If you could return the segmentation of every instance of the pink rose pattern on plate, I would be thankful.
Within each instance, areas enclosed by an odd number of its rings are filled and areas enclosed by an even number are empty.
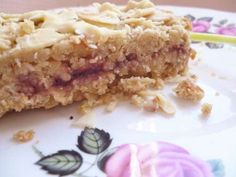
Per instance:
[[[221,26],[223,27],[219,27],[217,30],[217,33],[220,34],[229,35],[236,36],[236,27],[234,26]]]
[[[210,23],[206,21],[202,20],[198,20],[200,21],[196,21],[192,22],[192,29],[193,27],[192,31],[195,32],[207,32],[208,31],[210,27]]]
[[[190,155],[187,151],[182,148],[175,145],[163,142],[156,142],[145,145],[127,144],[119,147],[117,151],[110,157],[105,166],[105,171],[108,177],[171,177],[214,177],[210,166],[208,163],[194,157]]]
[[[61,150],[50,155],[45,155],[34,146],[33,147],[36,153],[40,156],[40,160],[35,163],[50,174],[53,175],[62,176],[71,175],[81,177],[96,177],[94,176],[89,176],[87,173],[91,172],[93,168],[98,168],[108,177],[224,177],[224,167],[220,160],[203,161],[189,154],[189,152],[182,148],[176,145],[164,142],[153,142],[145,145],[131,144],[126,144],[113,148],[109,148],[112,142],[112,140],[109,133],[97,128],[85,128],[78,137],[77,142],[78,150]],[[87,161],[86,157],[86,154],[94,156],[94,160],[92,163]],[[83,159],[86,159],[86,163],[85,164]]]

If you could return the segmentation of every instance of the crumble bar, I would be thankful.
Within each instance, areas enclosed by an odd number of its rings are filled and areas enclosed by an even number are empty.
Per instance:
[[[186,71],[189,58],[194,56],[194,52],[190,47],[189,31],[191,30],[191,24],[185,17],[178,17],[167,11],[157,9],[155,5],[147,0],[143,0],[138,2],[133,1],[129,1],[126,6],[120,7],[110,3],[96,4],[92,7],[84,8],[76,8],[48,11],[36,11],[20,14],[10,14],[0,13],[0,116],[9,111],[20,111],[24,109],[45,108],[51,108],[58,105],[67,105],[77,101],[93,99],[108,93],[113,93],[125,91],[120,87],[125,79],[136,77],[158,78],[162,80],[173,77]]]

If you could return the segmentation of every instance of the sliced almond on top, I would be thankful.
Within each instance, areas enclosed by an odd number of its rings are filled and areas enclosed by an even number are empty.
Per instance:
[[[64,38],[66,36],[63,34],[57,33],[57,32],[51,29],[40,29],[35,32],[29,35],[26,35],[22,37],[17,38],[17,42],[20,47],[20,48],[25,49],[37,49],[47,47],[54,44],[58,41]]]
[[[85,21],[92,24],[99,26],[108,25],[118,25],[120,22],[120,20],[116,13],[111,11],[108,11],[100,14],[94,13],[82,13],[78,14],[79,18],[80,18]]]

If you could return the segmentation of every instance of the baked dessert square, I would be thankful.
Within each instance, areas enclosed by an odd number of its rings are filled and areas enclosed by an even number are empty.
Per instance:
[[[147,0],[137,1],[129,1],[126,6],[117,6],[111,3],[95,4],[90,7],[73,8],[47,11],[36,11],[19,14],[0,14],[0,115],[10,111],[20,111],[24,109],[45,108],[51,108],[58,105],[67,105],[77,101],[89,99],[95,99],[99,96],[112,92],[123,92],[122,88],[118,87],[121,80],[136,78],[166,79],[184,73],[187,68],[189,59],[193,54],[190,44],[189,32],[191,29],[191,23],[185,18],[176,16],[170,12],[158,9],[153,3]]]

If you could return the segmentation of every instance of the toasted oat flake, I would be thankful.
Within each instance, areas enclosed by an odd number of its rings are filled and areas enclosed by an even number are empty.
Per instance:
[[[13,139],[17,142],[21,142],[22,143],[27,142],[33,139],[35,132],[32,130],[27,131],[23,130],[21,130],[19,131],[13,135]]]
[[[176,110],[174,105],[164,96],[160,94],[156,94],[158,95],[153,99],[153,103],[159,105],[159,106],[165,113],[170,114],[175,114]]]
[[[201,107],[201,109],[202,115],[207,116],[212,112],[212,104],[206,103],[204,103]]]

